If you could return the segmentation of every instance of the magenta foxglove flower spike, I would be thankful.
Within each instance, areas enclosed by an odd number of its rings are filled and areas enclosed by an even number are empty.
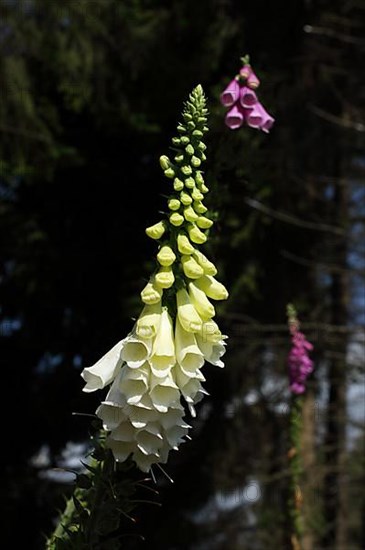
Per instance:
[[[237,129],[241,127],[243,125],[244,121],[244,114],[238,105],[234,105],[228,112],[226,115],[225,120],[226,125],[231,129]]]
[[[268,134],[274,123],[274,119],[265,109],[259,100],[255,91],[260,86],[260,81],[252,69],[248,55],[240,59],[243,65],[239,72],[221,94],[220,99],[223,106],[230,108],[225,117],[225,122],[228,127],[233,130],[238,129],[246,123],[249,127],[261,130]]]
[[[306,389],[306,379],[313,370],[313,362],[309,357],[307,353],[313,349],[313,345],[308,341],[303,333],[299,329],[299,322],[297,318],[296,312],[293,306],[290,303],[287,308],[289,329],[292,337],[292,345],[288,357],[289,379],[289,388],[292,393],[296,395],[304,393]]]
[[[220,97],[221,101],[221,102],[225,107],[229,107],[235,104],[235,102],[239,99],[240,93],[240,87],[238,82],[236,78],[235,77],[228,85],[222,93]]]

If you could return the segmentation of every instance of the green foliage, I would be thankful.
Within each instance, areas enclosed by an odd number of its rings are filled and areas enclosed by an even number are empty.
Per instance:
[[[74,492],[67,503],[65,510],[61,515],[56,530],[46,544],[49,550],[69,550],[116,549],[122,547],[122,539],[129,536],[135,537],[139,535],[131,532],[130,525],[136,522],[132,515],[140,501],[135,497],[140,486],[149,491],[156,492],[151,488],[142,484],[133,462],[129,460],[123,463],[116,463],[110,450],[105,448],[103,431],[99,430],[98,437],[93,439],[94,449],[91,455],[91,462],[84,464],[87,473],[81,473],[76,475]],[[144,500],[141,502],[158,505],[157,501]]]

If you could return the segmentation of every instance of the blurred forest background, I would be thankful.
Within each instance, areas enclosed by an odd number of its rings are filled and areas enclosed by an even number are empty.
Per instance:
[[[196,83],[204,85],[210,111],[206,176],[210,186],[209,205],[218,215],[209,251],[231,296],[219,309],[217,319],[229,338],[225,370],[205,366],[209,396],[199,405],[191,440],[172,456],[166,469],[176,482],[172,485],[159,476],[161,509],[140,506],[138,531],[147,539],[144,544],[134,537],[126,538],[125,548],[213,550],[285,549],[288,430],[288,388],[286,358],[290,345],[284,308],[290,300],[296,305],[306,334],[315,347],[315,367],[305,399],[303,432],[305,549],[355,550],[365,547],[364,511],[364,398],[365,138],[365,3],[360,0],[290,0],[274,1],[202,0],[168,1],[130,0],[0,0],[0,327],[3,418],[1,485],[2,548],[42,549],[45,535],[51,531],[64,494],[72,491],[72,475],[54,474],[53,467],[76,464],[86,451],[91,418],[72,416],[72,412],[93,413],[100,396],[82,394],[81,369],[93,363],[128,332],[140,309],[139,294],[151,269],[155,244],[145,237],[144,228],[156,221],[169,191],[157,159],[167,151],[185,99]],[[240,67],[239,58],[247,52],[261,81],[260,99],[277,120],[269,136],[247,128],[232,132],[224,126],[224,111],[218,96]]]

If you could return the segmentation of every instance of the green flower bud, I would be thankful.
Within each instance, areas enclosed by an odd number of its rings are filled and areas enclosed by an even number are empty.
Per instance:
[[[190,141],[189,137],[187,136],[182,136],[181,139],[181,144],[184,145],[188,144]]]
[[[161,238],[165,232],[166,228],[166,225],[164,221],[161,221],[145,229],[146,234],[151,238],[156,240]]]
[[[193,167],[197,168],[201,165],[201,161],[198,157],[194,156],[192,156],[191,159],[191,163]]]
[[[204,229],[208,229],[213,225],[213,221],[203,216],[200,216],[196,221],[197,224],[199,228]]]
[[[194,250],[194,257],[202,268],[203,268],[204,274],[213,276],[217,274],[217,270],[215,266],[203,253],[198,250]]]
[[[184,182],[185,186],[190,189],[193,189],[195,186],[195,182],[194,178],[190,177],[189,177],[184,180]]]
[[[202,193],[207,193],[209,192],[209,188],[204,184],[199,187],[201,188],[199,188]]]
[[[204,199],[204,195],[196,188],[194,188],[192,192],[192,197],[194,201],[200,201]]]
[[[208,210],[202,202],[200,201],[195,200],[193,203],[194,210],[199,214],[204,214]]]
[[[173,168],[169,168],[165,170],[164,169],[164,173],[166,177],[170,178],[174,178],[175,176],[175,172]]]
[[[181,164],[184,160],[184,155],[182,154],[178,155],[177,154],[174,158],[175,161],[179,164]]]
[[[186,127],[184,125],[180,124],[177,127],[178,132],[181,133],[185,133],[186,131]]]
[[[191,255],[184,255],[181,257],[181,261],[184,273],[188,278],[193,279],[197,279],[201,278],[204,274],[204,273],[203,269]]]
[[[189,121],[187,124],[187,128],[191,130],[194,130],[196,125],[195,124],[193,121]]]
[[[192,170],[191,166],[187,165],[183,165],[182,167],[181,165],[181,171],[184,175],[189,176],[192,174]]]
[[[189,121],[193,120],[192,119],[192,115],[189,113],[185,113],[183,114],[184,120]]]
[[[206,242],[207,238],[205,234],[194,224],[190,224],[188,228],[188,232],[190,240],[195,243],[198,244],[202,244]]]
[[[201,151],[205,151],[207,148],[206,144],[202,142],[199,142],[198,147],[199,150]]]
[[[206,157],[207,158],[205,154],[203,152],[199,152],[201,160],[204,161],[206,161]]]
[[[181,141],[181,138],[177,137],[173,137],[172,139],[172,143],[175,145],[180,145]]]
[[[175,178],[173,184],[174,190],[177,191],[181,191],[184,187],[184,183],[179,178]]]
[[[185,149],[186,153],[191,156],[194,155],[194,147],[190,144],[188,144]]]
[[[141,292],[141,298],[144,303],[149,305],[156,304],[161,301],[162,295],[162,290],[156,284],[155,279],[153,276]]]
[[[182,191],[180,195],[180,200],[181,202],[184,206],[188,206],[192,203],[192,199],[190,195],[184,191]]]
[[[179,209],[181,205],[180,201],[177,199],[173,198],[168,201],[168,205],[169,209],[175,211]]]
[[[169,218],[171,224],[177,227],[181,225],[185,221],[183,216],[180,214],[176,212],[175,212],[171,214]]]
[[[181,232],[181,233],[178,234],[177,241],[178,249],[181,254],[187,255],[192,254],[195,250],[193,246],[190,242],[188,238],[185,234]]]
[[[185,219],[190,222],[192,222],[197,221],[199,217],[191,206],[187,206],[183,211]]]
[[[155,282],[156,286],[161,288],[164,289],[170,288],[173,284],[175,280],[175,278],[172,270],[171,267],[161,267],[155,276]]]
[[[172,249],[169,245],[165,245],[160,248],[160,249],[157,255],[157,259],[158,261],[161,265],[166,267],[172,265],[176,259],[176,256]]]
[[[208,297],[217,300],[224,300],[228,298],[228,292],[224,285],[218,281],[212,276],[206,275],[197,280],[195,284],[200,289],[205,292]]]
[[[192,133],[192,135],[198,137],[198,138],[202,138],[204,134],[203,133],[201,130],[197,129],[195,129]]]
[[[159,160],[161,168],[165,171],[171,167],[171,162],[169,158],[165,155],[162,155]]]

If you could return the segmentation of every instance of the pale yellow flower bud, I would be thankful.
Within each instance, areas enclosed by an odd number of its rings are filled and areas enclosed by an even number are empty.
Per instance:
[[[153,276],[142,291],[141,294],[141,298],[144,303],[149,305],[153,304],[157,304],[161,300],[162,296],[162,289],[156,285],[154,276]]]
[[[175,170],[172,168],[168,168],[168,169],[164,171],[165,176],[171,179],[175,177]]]
[[[165,155],[162,155],[159,160],[161,168],[165,171],[171,167],[171,162],[169,158]]]
[[[191,255],[184,255],[181,257],[181,261],[184,273],[187,277],[193,279],[197,279],[202,277],[204,273],[203,269]]]
[[[192,203],[192,199],[190,195],[184,191],[183,190],[180,194],[180,198],[181,202],[184,206],[188,206]]]
[[[168,202],[168,206],[170,210],[175,211],[179,209],[181,205],[180,201],[177,199],[170,199]]]
[[[178,249],[180,253],[185,255],[192,254],[195,250],[188,238],[184,233],[179,233],[177,239],[177,241]]]
[[[200,191],[205,194],[209,192],[209,188],[204,184],[200,186]]]
[[[153,239],[160,239],[163,235],[164,234],[166,229],[166,225],[164,221],[161,221],[147,228],[146,229],[145,231],[148,236]]]
[[[194,188],[192,191],[192,197],[194,201],[199,201],[203,200],[204,196],[197,188]]]
[[[196,183],[200,186],[204,184],[204,179],[202,173],[199,171],[197,171],[195,175],[195,179]]]
[[[161,267],[155,276],[156,285],[163,289],[165,289],[170,288],[173,284],[175,280],[174,274],[170,266],[168,267]]]
[[[187,221],[192,222],[197,221],[199,217],[191,206],[187,206],[189,207],[184,208],[184,216]]]
[[[213,276],[217,274],[217,270],[215,266],[203,253],[198,250],[194,250],[194,257],[202,268],[203,268],[204,274]]]
[[[207,229],[211,227],[213,225],[213,221],[204,216],[200,216],[196,221],[197,224],[199,228],[203,229]]]
[[[207,296],[215,300],[224,300],[228,298],[228,292],[224,285],[218,281],[212,276],[208,275],[204,275],[204,276],[197,280],[195,284],[199,288],[204,291]]]
[[[198,312],[203,321],[206,321],[214,317],[215,313],[215,308],[208,299],[205,293],[200,289],[193,283],[189,283],[189,295],[191,302],[194,306]]]
[[[188,231],[189,237],[191,241],[197,244],[202,244],[206,242],[207,238],[205,234],[194,224],[190,224],[188,227]]]
[[[169,245],[166,245],[162,246],[157,255],[157,259],[159,263],[163,266],[167,267],[173,264],[176,259],[176,256],[172,249]]]
[[[204,214],[208,210],[205,206],[201,201],[195,200],[193,204],[194,210],[199,214]]]
[[[177,302],[177,312],[179,320],[181,324],[185,331],[190,332],[197,332],[201,331],[203,325],[202,320],[199,315],[194,306],[191,304],[189,296],[186,290],[183,288],[178,291],[176,296]]]
[[[136,333],[138,337],[145,338],[151,338],[155,337],[158,330],[161,318],[162,309],[160,300],[157,304],[149,305],[145,305],[137,321],[136,326]]]
[[[173,184],[174,190],[177,191],[182,191],[184,188],[184,183],[179,178],[175,178]]]
[[[184,221],[185,221],[183,216],[180,214],[176,212],[172,213],[169,218],[171,224],[175,226],[181,226]]]
[[[191,177],[187,177],[184,182],[186,188],[187,187],[189,189],[193,189],[195,186],[195,182],[193,178]]]

